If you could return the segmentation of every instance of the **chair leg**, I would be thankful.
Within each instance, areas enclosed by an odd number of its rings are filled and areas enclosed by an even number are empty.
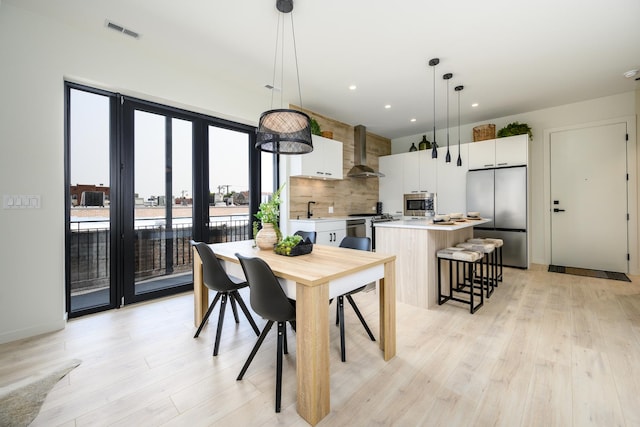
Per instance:
[[[218,292],[209,307],[201,323],[198,328],[196,333],[193,338],[197,338],[207,321],[213,309],[217,302],[220,298],[221,294]]]
[[[346,361],[345,341],[344,324],[344,297],[340,295],[337,299],[337,322],[339,323],[340,333],[340,339],[341,357],[342,363]]]
[[[213,353],[213,356],[217,356],[218,352],[219,346],[222,330],[224,318],[225,308],[226,310],[227,299],[228,295],[226,293],[222,293],[221,303],[218,322],[216,335]]]
[[[282,332],[283,338],[283,352],[284,354],[288,354],[287,336],[286,329],[286,322],[283,322],[283,326],[282,328],[283,334]]]
[[[372,341],[375,341],[375,339],[363,316],[362,315],[357,306],[351,295],[347,295],[346,297],[356,314]]]
[[[339,324],[339,315],[340,309],[339,305],[340,299],[337,300],[336,309],[336,326],[340,325]]]
[[[241,309],[245,315],[247,319],[251,325],[256,335],[259,336],[260,332],[255,322],[238,291],[234,291],[229,295],[235,300],[236,300]]]
[[[266,324],[264,328],[252,350],[239,375],[238,374],[237,380],[242,380],[243,377],[257,352],[274,323],[274,321],[269,320]]]
[[[283,347],[286,348],[286,322],[278,322],[277,354],[276,379],[276,391],[275,412],[279,414],[281,407],[281,400],[282,378],[283,352]]]
[[[236,323],[239,324],[239,321],[237,309],[235,300],[232,296],[230,292],[229,294],[229,301],[231,304],[232,309],[234,317]]]

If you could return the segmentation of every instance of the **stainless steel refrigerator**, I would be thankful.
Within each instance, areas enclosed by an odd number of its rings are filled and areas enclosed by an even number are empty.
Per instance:
[[[478,211],[482,217],[493,219],[492,221],[474,228],[474,237],[493,237],[504,240],[503,253],[503,262],[505,266],[528,268],[527,195],[527,166],[477,170],[472,170],[467,173],[466,186],[467,211]]]

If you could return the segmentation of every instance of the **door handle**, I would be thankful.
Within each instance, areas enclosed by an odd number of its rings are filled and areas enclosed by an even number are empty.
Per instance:
[[[564,209],[554,208],[553,211],[556,212],[565,212],[565,210]]]

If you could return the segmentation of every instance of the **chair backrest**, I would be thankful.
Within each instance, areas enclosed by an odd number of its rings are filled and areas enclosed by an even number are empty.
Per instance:
[[[239,259],[249,285],[250,293],[250,303],[253,310],[263,318],[267,320],[271,320],[279,322],[284,321],[291,321],[295,320],[296,314],[295,305],[288,299],[281,286],[278,280],[269,266],[262,259],[258,258],[245,257],[239,254],[235,255]]]
[[[316,235],[317,235],[315,231],[296,231],[293,235],[298,235],[302,237],[304,241],[307,237],[309,239],[311,243],[315,244],[316,242]]]
[[[359,249],[357,250],[371,251],[371,239],[367,237],[360,237],[346,236],[341,242],[339,246],[344,248]]]
[[[213,250],[205,243],[194,243],[202,262],[203,266],[203,281],[207,288],[220,292],[230,291],[238,288],[238,285],[231,280],[217,258]]]

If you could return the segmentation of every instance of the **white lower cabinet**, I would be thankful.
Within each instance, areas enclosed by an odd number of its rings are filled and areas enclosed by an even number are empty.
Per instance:
[[[316,238],[316,243],[322,245],[339,246],[340,242],[346,237],[346,220],[291,220],[290,225],[291,235],[297,231],[314,231],[317,233]]]

